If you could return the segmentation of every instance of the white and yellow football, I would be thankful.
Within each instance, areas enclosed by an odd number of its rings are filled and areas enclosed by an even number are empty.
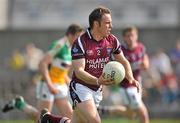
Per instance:
[[[125,75],[125,71],[124,66],[120,63],[116,61],[112,61],[108,62],[104,67],[103,70],[103,76],[105,79],[110,78],[112,78],[115,82],[115,84],[118,84],[124,79]]]

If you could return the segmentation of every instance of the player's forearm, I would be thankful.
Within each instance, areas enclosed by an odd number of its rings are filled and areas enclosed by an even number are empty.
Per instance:
[[[78,78],[82,80],[88,84],[97,85],[97,82],[98,78],[97,78],[94,76],[93,76],[87,72],[85,71],[83,70],[85,69],[80,68],[77,70],[75,70],[75,74]]]
[[[42,61],[41,60],[39,67],[39,69],[45,81],[48,85],[51,84],[51,80],[49,76],[48,65]]]
[[[65,75],[65,80],[67,85],[69,85],[69,84],[71,80],[71,78],[67,75]]]
[[[50,65],[53,59],[53,55],[52,57],[51,55],[47,53],[42,59],[39,64],[39,69],[43,77],[47,84],[51,84],[51,79],[49,75],[49,68],[48,70],[49,63]]]
[[[43,75],[44,79],[48,86],[51,86],[52,84],[51,79],[49,75],[48,71],[44,72]]]
[[[141,64],[142,68],[143,69],[148,69],[149,67],[149,58],[147,54],[146,53],[143,59],[142,66]]]
[[[124,60],[122,64],[123,64],[125,69],[126,75],[125,76],[127,80],[131,83],[132,80],[134,79],[132,71],[130,64],[127,60]]]
[[[121,52],[120,54],[116,55],[114,55],[115,59],[115,60],[119,61],[122,65],[123,63],[123,65],[125,69],[125,76],[127,80],[131,83],[133,79],[134,81],[134,79],[131,67],[129,61],[125,58],[123,53]]]

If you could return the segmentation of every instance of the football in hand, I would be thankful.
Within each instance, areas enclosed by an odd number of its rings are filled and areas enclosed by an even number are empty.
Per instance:
[[[112,78],[115,82],[115,84],[118,84],[124,79],[125,75],[125,71],[124,66],[120,63],[116,61],[112,61],[108,62],[104,67],[103,70],[103,76],[105,79],[110,78]]]

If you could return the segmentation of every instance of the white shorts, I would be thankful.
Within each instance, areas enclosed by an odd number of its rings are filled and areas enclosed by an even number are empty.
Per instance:
[[[137,87],[133,87],[125,88],[120,87],[119,94],[120,92],[121,102],[122,104],[132,109],[136,109],[140,106],[142,105],[142,97],[140,92],[137,92]]]
[[[46,83],[47,82],[38,82],[36,89],[36,95],[37,99],[44,101],[54,101],[54,99],[67,97],[68,95],[68,88],[66,84],[62,85],[56,84],[54,84],[54,88],[55,86],[59,91],[59,93],[55,94],[55,95],[50,92]]]
[[[97,91],[95,91],[81,84],[73,82],[71,82],[70,85],[70,97],[72,102],[73,108],[77,105],[75,104],[85,101],[90,100],[94,100],[94,102],[97,108],[99,105],[99,104],[102,100],[102,90],[101,86]]]

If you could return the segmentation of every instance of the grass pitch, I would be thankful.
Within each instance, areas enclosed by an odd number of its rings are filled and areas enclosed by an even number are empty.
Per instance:
[[[110,119],[104,119],[103,118],[102,123],[140,123],[136,120],[131,120],[119,118],[114,118]],[[180,123],[180,119],[153,119],[149,122],[152,123]],[[0,119],[0,123],[35,123],[33,121],[27,120],[10,120],[12,121],[8,120],[3,120],[5,121],[1,120]]]

